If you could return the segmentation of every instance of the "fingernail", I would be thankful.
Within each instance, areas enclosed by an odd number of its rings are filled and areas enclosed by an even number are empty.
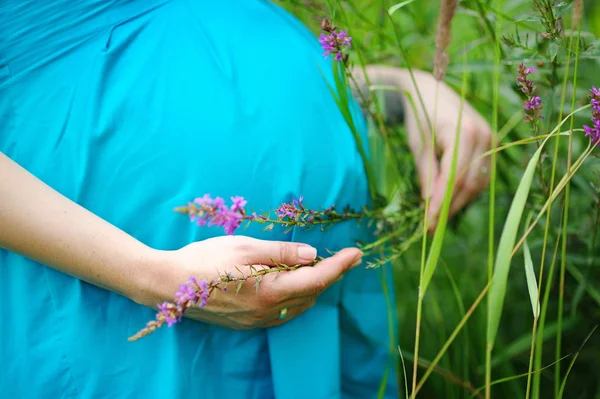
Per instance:
[[[299,260],[304,261],[312,261],[316,258],[317,254],[317,250],[314,248],[310,246],[299,246],[297,250],[297,253]]]
[[[357,266],[361,264],[362,262],[362,258],[363,254],[361,253],[354,261],[351,266],[352,268]]]

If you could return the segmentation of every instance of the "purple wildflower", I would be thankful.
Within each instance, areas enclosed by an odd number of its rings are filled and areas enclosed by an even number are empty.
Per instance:
[[[600,90],[594,86],[591,87],[589,96],[592,107],[592,119],[591,117],[592,126],[582,126],[585,132],[585,136],[590,138],[591,142],[596,145],[600,146]]]
[[[208,300],[209,292],[210,294],[208,282],[206,280],[202,280],[198,283],[196,283],[196,285],[198,289],[196,292],[196,298],[195,302],[199,307],[203,307],[206,306]]]
[[[210,288],[208,283],[205,279],[198,282],[195,277],[190,277],[187,283],[181,285],[175,295],[176,302],[174,303],[165,302],[158,305],[159,311],[156,318],[158,322],[166,322],[169,327],[178,322],[182,319],[184,313],[190,306],[195,305],[202,307],[206,306],[210,292]]]
[[[169,327],[176,323],[180,320],[181,316],[176,305],[166,302],[158,305],[159,311],[157,315],[157,320],[164,319],[164,323],[165,321]]]
[[[247,202],[244,198],[245,197],[237,196],[233,196],[235,197],[231,197],[233,204],[231,207],[231,211],[237,212],[241,210],[242,211],[244,210],[244,206],[248,203]]]
[[[243,197],[239,196],[231,197],[232,204],[229,208],[225,203],[225,200],[221,197],[212,198],[208,193],[201,197],[195,199],[192,203],[188,204],[188,211],[191,221],[196,223],[200,226],[215,226],[222,227],[227,235],[232,235],[241,224],[245,216],[245,212],[244,208],[247,202]]]
[[[303,198],[301,195],[298,199],[294,199],[289,203],[284,203],[279,206],[275,211],[279,219],[283,219],[287,217],[291,219],[296,219],[306,210],[302,204]]]
[[[200,206],[212,206],[214,202],[214,201],[210,196],[209,194],[205,194],[204,196],[200,198],[196,198],[194,201],[194,203]]]
[[[517,84],[525,95],[527,99],[524,101],[525,121],[528,122],[532,122],[535,124],[539,119],[543,119],[541,112],[543,107],[541,98],[535,94],[535,89],[534,82],[528,78],[529,74],[537,72],[536,67],[531,67],[527,68],[524,64],[520,64],[517,69],[518,74],[517,79]]]
[[[194,301],[195,295],[195,291],[193,287],[188,284],[184,284],[180,285],[179,290],[175,293],[175,297],[177,301],[177,305],[182,305],[186,304],[188,301]]]
[[[213,212],[212,217],[207,226],[217,225],[216,226],[222,227],[227,235],[232,235],[239,226],[240,226],[243,216],[239,213],[228,208],[224,205],[222,205]]]
[[[347,61],[347,55],[343,53],[343,47],[351,47],[352,38],[348,34],[348,30],[340,30],[336,32],[337,27],[336,25],[332,25],[330,20],[324,19],[322,22],[321,28],[325,33],[320,33],[319,41],[324,51],[323,56],[326,58],[333,53],[335,53],[334,61]]]
[[[530,98],[525,102],[524,109],[527,111],[534,110],[539,107],[541,106],[541,99],[539,96],[535,96]]]

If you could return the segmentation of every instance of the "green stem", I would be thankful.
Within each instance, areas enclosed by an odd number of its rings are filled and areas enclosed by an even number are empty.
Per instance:
[[[559,145],[561,136],[557,135],[555,139],[554,153],[553,155],[550,184],[548,193],[550,202],[547,209],[547,220],[545,225],[540,266],[540,277],[538,291],[541,295],[541,290],[549,230],[551,225],[552,205],[552,201],[556,172],[559,149]],[[565,101],[571,61],[573,38],[571,35],[567,51],[567,57],[566,68],[564,75],[560,102],[559,105],[558,124],[563,120],[563,109]],[[540,369],[542,362],[542,351],[543,341],[537,341],[534,331],[535,344],[536,346],[535,363],[536,369]],[[532,397],[538,399],[540,394],[541,374],[535,374],[533,378]],[[544,303],[544,312],[541,314],[539,326],[539,335],[543,335],[544,326],[546,317],[545,312],[548,304]],[[554,72],[556,71],[556,60],[559,55],[555,54],[552,64]],[[529,387],[530,377],[528,377],[528,384],[526,394],[526,399],[529,399]],[[531,357],[529,367],[531,373],[533,366]],[[552,270],[554,267],[555,259],[552,259]],[[549,276],[550,279],[554,276],[552,272]],[[546,295],[544,299],[545,303],[548,300]],[[548,288],[552,282],[549,279]],[[559,330],[558,336],[561,335]],[[534,352],[532,349],[532,357]]]
[[[560,358],[562,342],[562,329],[564,305],[564,288],[567,252],[567,231],[569,214],[570,182],[568,182],[565,188],[565,197],[563,221],[562,234],[561,263],[560,268],[560,281],[557,325],[558,329],[556,340],[555,360]],[[572,111],[575,109],[576,100],[577,76],[579,64],[579,57],[580,29],[578,26],[578,31],[575,52],[575,61],[573,82]],[[555,367],[555,396],[560,397],[560,379],[561,369],[558,362]],[[567,164],[567,169],[571,168],[572,158],[572,133],[569,137]],[[574,128],[574,117],[571,117],[570,128],[572,132]],[[571,53],[572,41],[573,39],[571,35],[569,47],[569,54]]]
[[[497,159],[495,150],[498,144],[499,112],[499,87],[502,52],[501,44],[498,36],[502,31],[502,24],[501,19],[497,19],[496,28],[493,32],[495,63],[494,62],[493,91],[492,133],[491,148],[492,152],[490,162],[490,177],[488,239],[488,285],[492,285],[491,284],[493,274],[495,247],[494,243],[495,239],[494,225],[495,227],[495,207],[496,185],[496,177]],[[487,343],[485,353],[485,395],[486,399],[490,399],[491,395],[491,365],[492,345]],[[503,0],[499,5],[499,10],[502,11],[503,7]],[[490,298],[488,296],[488,312],[491,305]],[[479,0],[477,0],[478,7],[482,7]],[[486,17],[485,21],[488,22]]]

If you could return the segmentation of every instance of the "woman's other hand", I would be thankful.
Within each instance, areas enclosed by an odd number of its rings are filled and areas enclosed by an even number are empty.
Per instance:
[[[412,82],[404,83],[404,87],[409,91],[416,105],[417,113],[407,103],[406,112],[406,124],[409,145],[415,157],[424,199],[429,192],[430,202],[429,215],[432,219],[434,227],[443,203],[451,168],[455,141],[459,137],[458,155],[453,195],[450,208],[450,218],[478,196],[489,184],[489,157],[481,157],[491,147],[491,128],[487,122],[470,104],[463,102],[461,111],[461,97],[443,82],[438,82],[431,74],[415,70],[415,79],[427,113],[435,131],[434,153],[432,154],[431,140],[433,136],[423,110],[419,103],[417,92]],[[423,135],[419,129],[419,125],[424,129]],[[460,122],[460,130],[456,129]],[[410,78],[404,75],[405,80]]]
[[[366,70],[371,86],[383,85],[397,88],[387,93],[397,93],[399,97],[396,101],[393,96],[385,97],[391,104],[401,101],[408,138],[408,143],[416,163],[423,198],[430,198],[429,216],[431,221],[430,229],[434,228],[444,199],[450,172],[457,129],[460,120],[460,131],[456,176],[450,211],[450,217],[479,195],[489,184],[489,158],[480,156],[490,149],[491,137],[491,128],[485,119],[471,106],[465,102],[461,113],[461,97],[443,82],[438,82],[430,73],[413,69],[414,83],[408,70],[380,65],[368,65]],[[357,68],[352,72],[360,86],[364,85],[365,80],[362,68]],[[388,111],[394,112],[398,107],[389,107]],[[413,107],[406,94],[410,95],[414,103]],[[435,133],[435,143],[432,147],[432,134]],[[433,127],[433,133],[428,121],[428,117]],[[418,94],[419,92],[423,101],[422,105]]]

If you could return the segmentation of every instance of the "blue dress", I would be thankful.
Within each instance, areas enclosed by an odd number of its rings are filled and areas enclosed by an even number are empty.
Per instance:
[[[223,234],[218,228],[198,227],[172,209],[206,193],[222,196],[242,195],[248,199],[248,207],[267,210],[302,194],[308,207],[346,206],[361,207],[369,202],[363,166],[354,140],[331,95],[321,71],[331,80],[331,61],[323,59],[318,42],[298,21],[274,4],[258,0],[4,0],[0,9],[0,150],[61,193],[155,249],[176,249],[191,242]],[[389,273],[357,268],[319,297],[317,305],[279,328],[234,331],[186,319],[172,328],[163,328],[133,343],[126,339],[154,318],[155,312],[120,295],[99,288],[18,255],[0,249],[0,397],[30,399],[86,398],[281,398],[285,399],[374,398],[382,386],[386,398],[397,397],[395,342],[389,340],[392,298],[384,296],[383,284],[389,285]],[[321,254],[352,245],[369,232],[351,221],[329,230],[264,231],[250,226],[243,234],[265,239],[298,241],[313,244]]]

